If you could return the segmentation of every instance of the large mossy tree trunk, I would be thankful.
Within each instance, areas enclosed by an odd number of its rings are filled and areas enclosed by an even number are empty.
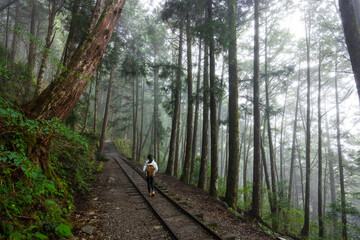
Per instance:
[[[88,82],[92,77],[98,66],[113,32],[126,0],[111,0],[108,4],[96,26],[83,43],[79,45],[66,68],[62,71],[40,95],[24,106],[24,109],[28,118],[35,119],[48,120],[54,118],[58,118],[63,121],[68,115],[80,97]],[[48,148],[39,145],[31,151],[37,151],[43,148],[42,153],[33,159],[34,161],[47,162],[48,154],[47,156]],[[47,164],[43,164],[43,168],[47,169]]]
[[[238,95],[238,86],[239,86],[237,74],[237,57],[236,34],[236,0],[229,0],[228,3],[229,27],[229,33],[230,39],[228,51],[229,57],[229,93],[228,116],[229,124],[228,122],[229,134],[229,159],[228,172],[226,186],[225,202],[231,207],[236,210],[237,205],[238,193],[239,171],[240,162],[239,151],[239,118]]]

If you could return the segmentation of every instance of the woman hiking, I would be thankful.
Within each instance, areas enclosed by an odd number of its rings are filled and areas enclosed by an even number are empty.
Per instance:
[[[147,158],[148,158],[144,164],[142,170],[145,171],[146,175],[148,190],[149,193],[148,194],[149,196],[153,196],[155,195],[154,186],[154,178],[155,174],[158,170],[158,168],[157,164],[154,159],[153,159],[151,154],[148,154]]]

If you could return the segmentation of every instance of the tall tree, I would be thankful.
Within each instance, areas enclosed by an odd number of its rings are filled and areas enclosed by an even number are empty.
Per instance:
[[[105,51],[106,47],[109,42],[118,19],[120,17],[122,9],[126,0],[113,0],[108,3],[106,8],[103,12],[103,17],[99,21],[96,26],[83,43],[79,45],[72,57],[72,59],[66,67],[66,71],[62,71],[39,96],[35,98],[29,103],[25,107],[28,117],[32,119],[51,119],[56,117],[63,121],[67,116],[77,101],[88,82],[88,79],[91,79]],[[33,149],[34,154],[33,161],[40,162],[42,169],[47,169],[48,162],[47,155],[50,144],[49,138],[44,137],[38,140],[38,144],[43,146]]]
[[[335,90],[336,112],[336,126],[337,134],[336,132],[337,146],[338,154],[339,166],[340,178],[341,200],[341,204],[342,226],[342,238],[346,240],[347,238],[347,228],[346,207],[345,189],[344,180],[343,159],[343,158],[341,142],[340,119],[339,101],[338,90],[338,67],[337,58],[337,54],[336,52],[335,63]]]
[[[56,14],[59,10],[58,3],[59,0],[52,0],[50,1],[49,2],[49,10],[48,23],[48,27],[47,34],[44,47],[43,52],[42,58],[40,66],[37,80],[37,84],[34,97],[36,98],[40,93],[43,84],[45,72],[49,55],[51,45],[53,41],[53,33],[55,22],[55,18]]]
[[[321,122],[322,118],[321,111],[321,70],[322,60],[321,43],[319,43],[319,47],[318,66],[318,215],[319,233],[319,237],[322,238],[324,237],[324,225],[323,221],[322,202],[322,127]]]
[[[254,0],[254,22],[255,20],[254,29],[254,73],[253,82],[254,92],[253,96],[254,132],[254,146],[253,155],[254,159],[253,168],[253,184],[252,201],[251,210],[252,214],[256,217],[260,217],[261,203],[261,190],[260,186],[261,178],[261,149],[260,126],[260,107],[259,84],[259,0]]]
[[[180,109],[181,87],[182,64],[183,34],[183,23],[184,22],[180,21],[179,28],[179,43],[178,58],[175,84],[173,92],[174,101],[174,105],[172,119],[172,124],[170,142],[170,149],[168,163],[166,170],[166,174],[170,175],[174,175],[174,167],[175,159],[177,158],[176,151],[177,136],[180,120]]]
[[[208,88],[209,90],[208,67],[208,45],[207,41],[204,41],[204,61],[203,88],[203,123],[202,140],[201,155],[199,175],[198,187],[202,189],[206,188],[207,177],[208,157],[208,151],[209,153],[208,145],[209,135],[208,131],[209,125],[209,93]]]
[[[218,130],[217,132],[218,125],[217,121],[216,100],[216,87],[215,64],[215,47],[213,23],[213,0],[208,0],[208,23],[210,27],[209,39],[209,47],[210,69],[210,114],[211,136],[211,168],[210,191],[210,195],[217,198],[218,194]]]
[[[239,154],[239,119],[238,96],[238,89],[237,64],[237,57],[236,34],[236,0],[228,0],[229,36],[229,47],[228,51],[229,57],[229,96],[228,117],[229,121],[228,125],[229,129],[229,157],[228,172],[226,190],[225,198],[225,202],[234,209],[236,209],[237,205],[238,190],[239,172],[240,159]]]
[[[193,172],[194,168],[196,151],[197,145],[197,138],[199,110],[200,98],[199,93],[200,95],[200,86],[201,66],[201,59],[202,47],[201,49],[202,44],[202,40],[203,39],[199,38],[199,46],[198,65],[198,70],[196,87],[195,102],[194,124],[193,138],[192,142],[193,144],[192,148],[191,165],[190,178],[190,182],[192,182],[193,176]]]
[[[182,176],[182,181],[186,183],[190,183],[190,171],[192,151],[192,142],[193,134],[192,136],[193,114],[193,102],[192,79],[192,50],[191,46],[192,42],[191,29],[191,24],[190,15],[188,11],[187,15],[186,26],[187,51],[187,87],[188,89],[187,93],[188,97],[187,118],[187,125],[186,142],[186,146],[184,164]]]
[[[309,16],[306,16],[305,24],[306,26],[306,47],[307,69],[307,73],[306,77],[307,85],[307,95],[306,99],[307,99],[306,122],[306,176],[305,197],[305,201],[304,210],[305,214],[304,219],[304,225],[301,231],[301,235],[305,237],[309,236],[310,224],[310,205],[309,207],[310,199],[310,174],[311,166],[310,151],[311,141],[310,136],[311,132],[310,125],[310,91],[311,81],[310,70],[311,72],[310,65],[310,38],[311,26]]]
[[[102,155],[104,151],[105,141],[107,130],[108,121],[109,117],[109,113],[111,102],[112,83],[114,78],[114,70],[111,70],[108,87],[108,90],[106,102],[104,115],[103,119],[102,130],[101,134],[99,151]]]

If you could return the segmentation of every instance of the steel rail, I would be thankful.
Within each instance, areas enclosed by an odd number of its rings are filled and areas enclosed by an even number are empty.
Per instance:
[[[167,195],[156,186],[155,185],[156,190],[170,203],[186,216],[188,217],[196,223],[203,229],[211,235],[214,239],[223,240],[217,233],[208,227],[198,219],[186,210]],[[113,158],[115,161],[126,175],[127,177],[135,187],[137,190],[141,195],[159,220],[169,232],[174,239],[180,239],[176,234],[165,221],[159,214],[149,201],[147,197],[141,191],[136,185],[125,170],[122,167],[118,161],[114,156]],[[143,178],[146,179],[146,178],[143,172],[139,170],[136,166],[125,158],[121,156],[114,144],[112,143],[121,160],[122,160],[127,164]]]

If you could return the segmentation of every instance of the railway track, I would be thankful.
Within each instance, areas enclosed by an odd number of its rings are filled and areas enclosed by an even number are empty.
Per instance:
[[[147,186],[144,174],[137,168],[128,161],[120,156],[112,142],[107,142],[105,146],[105,151],[106,155],[114,159],[115,161],[148,205],[158,219],[169,233],[173,239],[186,240],[194,239],[198,240],[207,239],[224,239],[215,232],[187,211],[162,190],[155,186],[156,190],[155,193],[155,197],[148,197]]]

